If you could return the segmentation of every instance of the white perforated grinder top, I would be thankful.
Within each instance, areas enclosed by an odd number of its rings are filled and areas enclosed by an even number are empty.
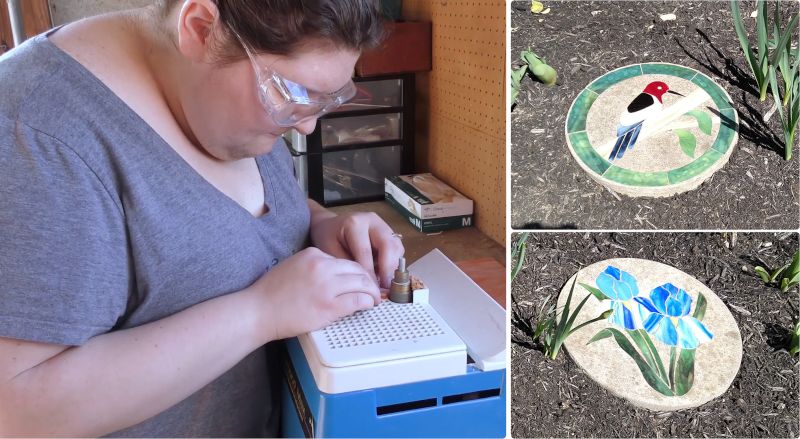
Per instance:
[[[325,328],[310,333],[310,339],[322,363],[328,367],[344,367],[425,356],[466,350],[464,343],[428,303],[420,303],[400,304],[385,300],[379,306],[344,318]]]

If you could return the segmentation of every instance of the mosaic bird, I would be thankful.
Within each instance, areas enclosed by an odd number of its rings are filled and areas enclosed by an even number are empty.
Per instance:
[[[641,131],[644,122],[648,119],[658,114],[661,110],[663,106],[662,96],[667,92],[684,96],[679,93],[670,90],[666,83],[659,81],[655,81],[648,84],[644,89],[627,107],[625,112],[621,115],[619,125],[617,129],[617,139],[609,158],[609,160],[621,159],[627,150],[632,149],[636,142]]]

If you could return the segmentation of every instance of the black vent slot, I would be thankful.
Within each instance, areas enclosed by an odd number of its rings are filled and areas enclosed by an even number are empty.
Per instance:
[[[429,398],[431,399],[426,399],[402,403],[380,406],[376,408],[377,415],[383,415],[424,408],[429,407],[433,407],[437,405],[437,398]]]
[[[497,388],[495,389],[491,389],[448,396],[445,396],[442,401],[443,405],[469,401],[499,396],[502,389]]]

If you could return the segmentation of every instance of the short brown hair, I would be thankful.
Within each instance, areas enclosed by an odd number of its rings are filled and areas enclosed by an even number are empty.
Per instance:
[[[219,49],[222,58],[229,60],[245,56],[240,46],[230,34],[229,29],[235,31],[253,50],[279,55],[289,55],[310,39],[317,39],[330,41],[337,47],[360,51],[378,46],[383,36],[383,31],[379,0],[214,0],[219,10],[220,21],[226,26],[225,32],[228,37]],[[163,14],[168,14],[174,6],[183,0],[160,0],[160,7]]]

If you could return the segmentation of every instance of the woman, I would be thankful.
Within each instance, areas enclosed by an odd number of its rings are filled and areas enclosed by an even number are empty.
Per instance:
[[[279,136],[290,128],[309,134],[318,116],[352,97],[351,73],[361,50],[375,45],[380,36],[378,7],[371,0],[165,0],[153,7],[83,20],[28,41],[0,60],[0,285],[0,436],[248,436],[276,434],[276,417],[267,370],[276,366],[263,344],[319,328],[343,316],[376,305],[404,248],[386,224],[373,215],[337,216],[304,198],[293,178],[292,162]]]

